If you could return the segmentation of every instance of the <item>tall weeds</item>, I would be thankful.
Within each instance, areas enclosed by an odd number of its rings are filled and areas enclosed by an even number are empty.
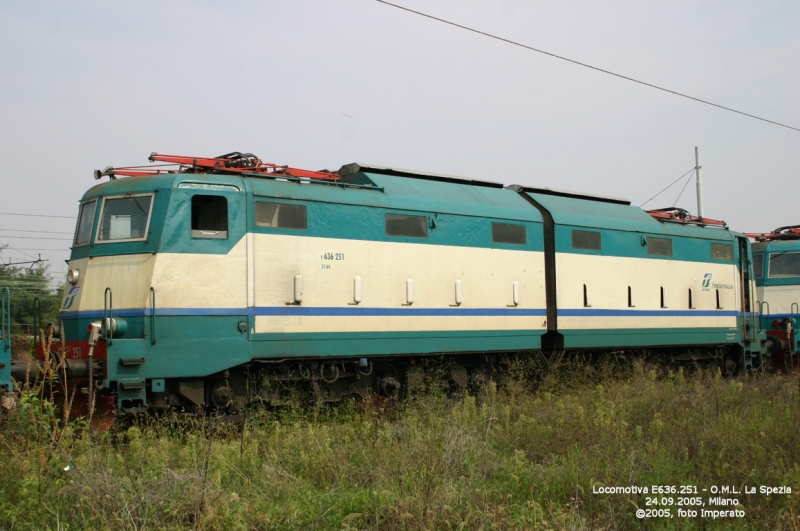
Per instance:
[[[505,378],[500,389],[491,383],[477,395],[457,398],[436,390],[408,400],[398,409],[381,402],[314,413],[292,410],[257,414],[242,427],[219,430],[206,425],[176,427],[163,420],[102,436],[68,426],[61,437],[54,436],[48,406],[39,404],[36,414],[16,414],[2,426],[0,529],[383,529],[387,530],[458,529],[797,529],[800,510],[800,439],[800,396],[797,377],[775,376],[729,380],[715,374],[655,373],[635,364],[618,367],[574,367],[548,377],[532,390],[527,376]],[[792,495],[738,495],[746,518],[713,521],[697,519],[637,520],[634,510],[645,507],[645,495],[593,494],[593,487],[665,485],[729,486],[789,485]]]

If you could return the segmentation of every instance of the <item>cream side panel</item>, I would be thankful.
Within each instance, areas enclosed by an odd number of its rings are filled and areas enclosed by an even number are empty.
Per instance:
[[[770,286],[758,288],[758,293],[759,301],[766,301],[769,306],[764,308],[765,312],[769,311],[770,314],[786,314],[791,313],[793,303],[800,305],[800,286],[796,285],[787,285],[785,286]]]
[[[246,237],[243,237],[226,255],[206,254],[163,253],[158,255],[151,283],[156,289],[157,307],[166,308],[245,308],[247,304],[247,278],[248,278]],[[150,283],[141,288],[147,293]]]
[[[634,310],[661,310],[661,288],[664,287],[665,310],[689,310],[689,290],[692,290],[693,310],[717,310],[716,292],[719,288],[721,309],[731,311],[740,307],[737,270],[734,265],[621,257],[599,256],[565,253],[559,253],[556,258],[557,264],[558,309],[584,309],[584,284],[586,288],[588,303],[591,309]],[[559,316],[559,329],[588,327],[627,328],[662,326],[696,327],[701,326],[736,326],[735,317],[704,317],[700,319],[690,317],[594,317],[588,318]],[[712,274],[707,289],[703,286],[706,274]],[[631,290],[633,308],[628,306],[628,286]]]
[[[69,267],[80,271],[80,279],[74,301],[65,311],[81,311],[102,310],[104,306],[104,294],[107,287],[111,288],[113,309],[141,308],[145,306],[149,294],[148,290],[150,285],[156,258],[154,254],[146,254],[95,257],[71,261]],[[70,295],[72,287],[67,283],[62,308]]]
[[[390,317],[374,316],[355,317],[349,316],[310,316],[296,317],[294,322],[287,318],[277,318],[270,316],[255,316],[256,332],[260,333],[271,332],[297,333],[302,332],[388,332],[463,331],[487,330],[504,331],[542,329],[543,316],[510,316],[496,317],[474,316],[394,316]],[[276,322],[283,324],[278,328]]]
[[[727,316],[715,317],[670,316],[658,317],[643,316],[639,317],[616,316],[610,317],[603,316],[587,317],[558,316],[559,330],[592,329],[604,329],[608,330],[623,329],[679,328],[698,328],[715,327],[736,329],[736,318]]]
[[[358,308],[404,308],[406,303],[406,279],[414,279],[414,301],[410,308],[449,308],[455,305],[455,280],[461,280],[463,296],[461,308],[506,308],[512,305],[512,282],[519,282],[519,308],[545,308],[543,253],[537,252],[385,242],[256,234],[254,243],[255,269],[255,303],[256,307],[285,306],[292,301],[294,276],[301,275],[303,284],[303,307],[353,307],[353,284],[355,276],[361,276],[363,298]],[[464,317],[398,317],[371,318],[349,317],[355,330],[424,330],[455,330],[464,328]],[[256,320],[256,333],[329,329],[332,325],[324,324],[329,318],[259,316]],[[471,326],[486,326],[490,329],[508,329],[503,317],[476,317]],[[513,328],[537,329],[546,328],[544,317],[530,317],[525,323],[514,323]]]

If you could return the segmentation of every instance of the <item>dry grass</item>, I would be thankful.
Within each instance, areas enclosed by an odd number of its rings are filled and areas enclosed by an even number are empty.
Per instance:
[[[47,405],[33,403],[10,419],[2,428],[2,489],[0,493],[0,527],[10,529],[337,529],[421,530],[425,529],[798,529],[800,478],[800,398],[797,377],[775,376],[729,380],[705,373],[687,377],[681,372],[660,376],[637,367],[572,367],[551,376],[531,391],[527,377],[509,378],[498,392],[492,384],[482,396],[453,399],[435,392],[409,400],[400,408],[387,411],[383,403],[312,413],[289,411],[253,416],[242,429],[213,430],[203,425],[178,429],[165,423],[97,436],[54,429]],[[721,520],[682,519],[638,520],[634,510],[645,507],[645,495],[593,495],[593,486],[688,485],[700,486],[789,485],[793,495],[739,495],[746,518]]]

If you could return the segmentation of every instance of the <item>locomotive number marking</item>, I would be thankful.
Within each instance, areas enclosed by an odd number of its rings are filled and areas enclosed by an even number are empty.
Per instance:
[[[79,347],[72,347],[72,358],[75,359],[79,359],[81,356],[81,347],[77,346]]]
[[[322,260],[338,261],[342,261],[346,258],[345,257],[344,253],[324,253],[321,257]]]

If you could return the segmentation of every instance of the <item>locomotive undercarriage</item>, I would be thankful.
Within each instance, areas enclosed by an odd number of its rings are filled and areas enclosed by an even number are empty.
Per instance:
[[[123,400],[119,414],[177,411],[192,415],[208,415],[219,421],[240,421],[247,410],[293,406],[307,407],[338,403],[347,398],[363,401],[377,396],[392,400],[402,398],[433,385],[452,394],[478,393],[490,380],[502,385],[506,377],[515,377],[508,372],[514,361],[521,361],[528,364],[527,378],[541,378],[559,364],[576,363],[588,365],[612,362],[627,363],[640,359],[646,371],[653,369],[661,371],[680,367],[713,371],[719,370],[727,377],[746,371],[763,371],[763,364],[760,357],[735,346],[654,349],[596,350],[555,351],[547,353],[540,351],[506,353],[453,355],[442,358],[411,357],[307,360],[256,360],[204,378],[167,379],[161,392],[147,392],[147,404]]]
[[[495,371],[496,355],[475,355],[449,356],[433,361],[422,358],[399,357],[374,359],[288,360],[256,360],[204,378],[169,379],[164,382],[164,390],[157,392],[148,391],[147,406],[156,411],[181,411],[192,414],[206,414],[219,419],[238,420],[247,409],[270,408],[293,405],[310,406],[341,402],[345,398],[366,400],[374,396],[396,399],[414,392],[428,385],[435,379],[453,391],[478,390],[492,378]],[[143,403],[123,400],[121,414],[147,411]]]

